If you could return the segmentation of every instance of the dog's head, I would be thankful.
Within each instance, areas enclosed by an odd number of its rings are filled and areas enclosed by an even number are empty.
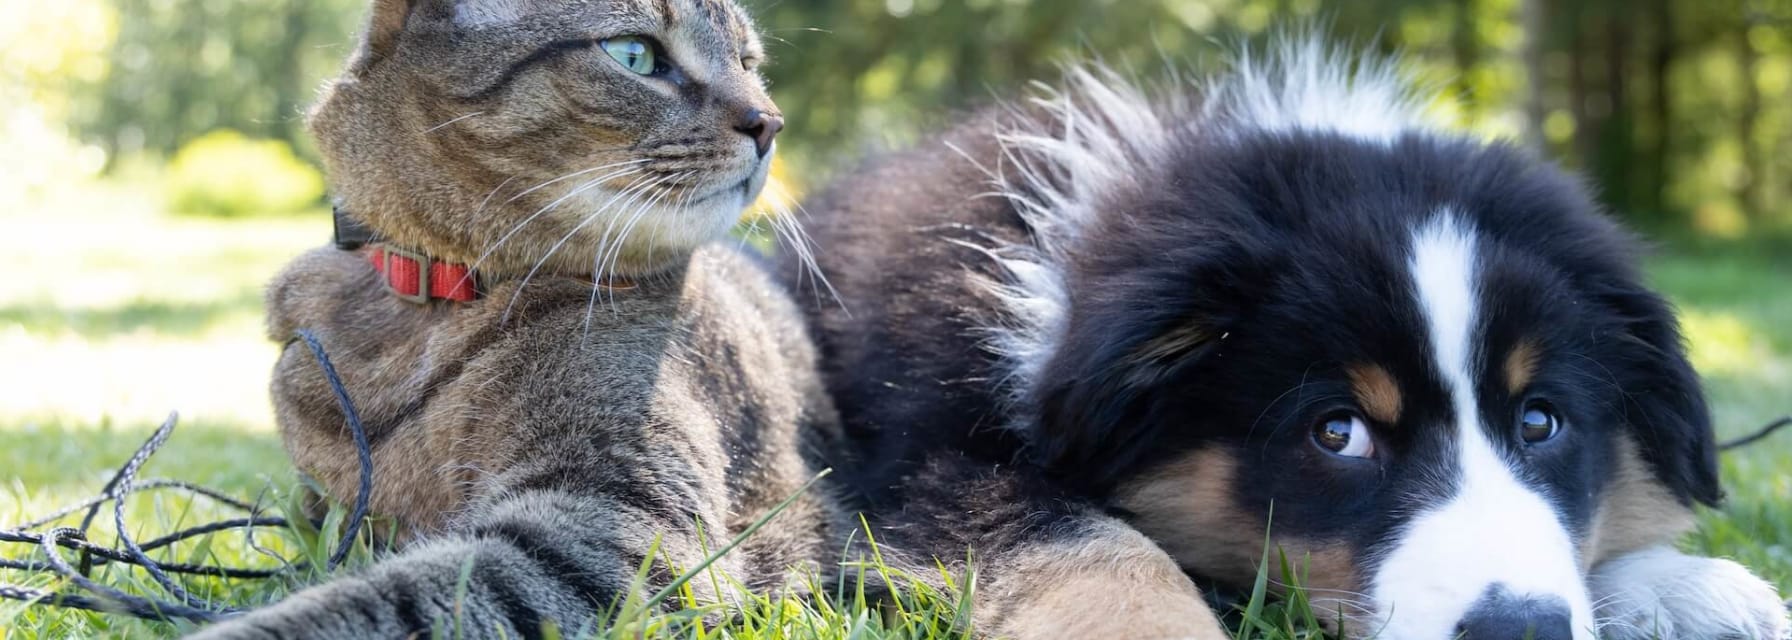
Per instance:
[[[1313,598],[1355,633],[1403,638],[1492,637],[1533,627],[1537,637],[1590,638],[1595,621],[1583,574],[1603,558],[1670,540],[1690,522],[1690,506],[1720,499],[1708,413],[1669,304],[1640,282],[1634,240],[1605,217],[1579,183],[1522,150],[1425,129],[1385,69],[1364,62],[1353,80],[1321,46],[1303,45],[1240,72],[1186,107],[1164,107],[1098,73],[1077,73],[1049,112],[1061,136],[1008,138],[1019,168],[1007,190],[1041,236],[1038,248],[1002,254],[1017,278],[996,290],[1024,315],[993,341],[1013,359],[1018,406],[1033,407],[1026,429],[1035,458],[1067,481],[1104,495],[1194,574],[1247,586],[1257,572],[1266,530],[1293,567]]]

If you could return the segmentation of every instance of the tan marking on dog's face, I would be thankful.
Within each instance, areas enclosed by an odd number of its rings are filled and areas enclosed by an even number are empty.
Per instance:
[[[1135,363],[1143,365],[1166,362],[1194,350],[1212,339],[1211,333],[1199,323],[1191,321],[1176,327],[1148,342],[1137,351],[1134,358]]]
[[[1357,364],[1347,367],[1347,372],[1353,393],[1359,404],[1369,417],[1383,424],[1397,424],[1402,410],[1402,397],[1400,389],[1389,372],[1378,364]]]
[[[986,623],[978,626],[987,636],[1028,640],[1054,640],[1060,638],[1187,638],[1217,640],[1229,638],[1188,577],[1166,553],[1134,529],[1115,521],[1103,531],[1068,542],[1029,549],[999,563],[988,590],[978,598]]]
[[[1690,508],[1680,503],[1650,470],[1637,445],[1628,435],[1616,436],[1615,457],[1616,465],[1610,481],[1602,494],[1589,535],[1582,542],[1581,556],[1585,570],[1619,555],[1654,546],[1669,544],[1694,527],[1694,514]]]
[[[1164,548],[1182,567],[1232,586],[1249,586],[1254,580],[1262,557],[1265,532],[1270,530],[1273,559],[1277,550],[1286,554],[1297,574],[1304,574],[1302,584],[1315,590],[1316,598],[1328,593],[1360,592],[1356,555],[1345,545],[1272,534],[1265,514],[1250,512],[1237,505],[1231,494],[1237,464],[1231,454],[1218,449],[1202,449],[1164,465],[1123,486],[1116,494],[1116,505],[1134,514],[1131,524]],[[1290,577],[1281,574],[1279,561],[1272,560],[1272,577],[1284,586]]]
[[[1508,355],[1504,368],[1505,379],[1509,393],[1514,396],[1522,394],[1534,377],[1539,363],[1540,351],[1533,339],[1524,339]]]

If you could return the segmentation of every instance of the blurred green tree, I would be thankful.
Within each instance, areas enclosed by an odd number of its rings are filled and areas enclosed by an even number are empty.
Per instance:
[[[951,121],[953,113],[1011,95],[1029,80],[1051,80],[1060,60],[1094,56],[1150,79],[1166,65],[1193,72],[1218,63],[1229,45],[1287,23],[1324,24],[1337,38],[1404,53],[1416,75],[1448,91],[1439,108],[1491,135],[1514,137],[1586,172],[1610,207],[1646,224],[1690,228],[1723,237],[1792,225],[1792,0],[878,0],[746,0],[771,40],[773,92],[793,122],[785,154],[806,184],[869,149],[898,145]],[[97,80],[79,82],[66,110],[82,137],[118,154],[162,157],[209,130],[229,127],[253,137],[287,139],[303,151],[302,109],[351,48],[366,0],[106,0],[116,12],[116,32]]]
[[[806,158],[827,160],[807,167],[839,166],[832,156],[857,153],[863,145],[900,143],[945,120],[948,111],[1007,95],[1025,80],[1050,79],[1054,61],[1091,54],[1149,77],[1165,58],[1186,70],[1210,64],[1229,44],[1290,22],[1325,25],[1336,38],[1403,53],[1421,79],[1449,90],[1441,107],[1488,134],[1514,137],[1587,173],[1609,206],[1647,225],[1694,228],[1706,234],[1735,237],[1754,229],[1792,228],[1792,91],[1792,0],[1367,0],[1324,2],[1312,0],[763,0],[758,12],[775,40],[774,91],[791,115]]]
[[[304,146],[303,110],[321,79],[332,75],[352,48],[364,7],[364,0],[110,0],[117,13],[118,32],[107,57],[110,69],[83,110],[74,115],[76,127],[87,136],[97,138],[115,157],[143,152],[160,157],[172,153],[185,142],[216,128],[232,128],[254,137],[285,139]]]

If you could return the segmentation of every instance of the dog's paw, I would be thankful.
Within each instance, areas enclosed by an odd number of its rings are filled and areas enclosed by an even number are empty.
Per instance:
[[[1593,569],[1588,580],[1602,637],[1622,640],[1664,638],[1722,638],[1778,640],[1792,639],[1792,628],[1787,608],[1774,587],[1731,560],[1684,555],[1670,548],[1653,548],[1614,558]]]

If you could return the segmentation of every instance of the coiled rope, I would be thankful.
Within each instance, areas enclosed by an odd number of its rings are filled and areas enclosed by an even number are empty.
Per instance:
[[[42,551],[43,560],[0,559],[0,570],[52,573],[65,579],[74,589],[57,591],[0,583],[0,598],[47,606],[120,614],[147,620],[209,622],[242,613],[243,609],[204,600],[183,589],[172,575],[210,576],[231,579],[266,579],[308,570],[310,564],[285,561],[280,568],[244,568],[158,562],[147,554],[182,541],[222,531],[242,530],[253,546],[253,531],[258,528],[282,528],[291,526],[286,518],[261,515],[261,507],[191,483],[164,479],[138,480],[137,475],[145,463],[167,442],[179,419],[173,412],[114,475],[99,494],[44,517],[0,531],[0,543],[30,544]],[[132,537],[123,517],[126,497],[154,490],[172,490],[206,498],[247,516],[198,525],[140,543]],[[332,572],[343,562],[359,535],[368,512],[373,474],[370,446],[360,416],[320,339],[311,331],[301,329],[296,337],[308,346],[332,390],[354,438],[360,465],[360,484],[345,528],[324,569]],[[145,570],[168,599],[130,594],[91,580],[92,568],[110,564],[130,565]],[[90,540],[89,531],[101,508],[111,503],[116,539],[114,546],[102,546]],[[85,509],[79,527],[57,527],[37,531]],[[74,562],[63,555],[65,550],[77,552]]]

